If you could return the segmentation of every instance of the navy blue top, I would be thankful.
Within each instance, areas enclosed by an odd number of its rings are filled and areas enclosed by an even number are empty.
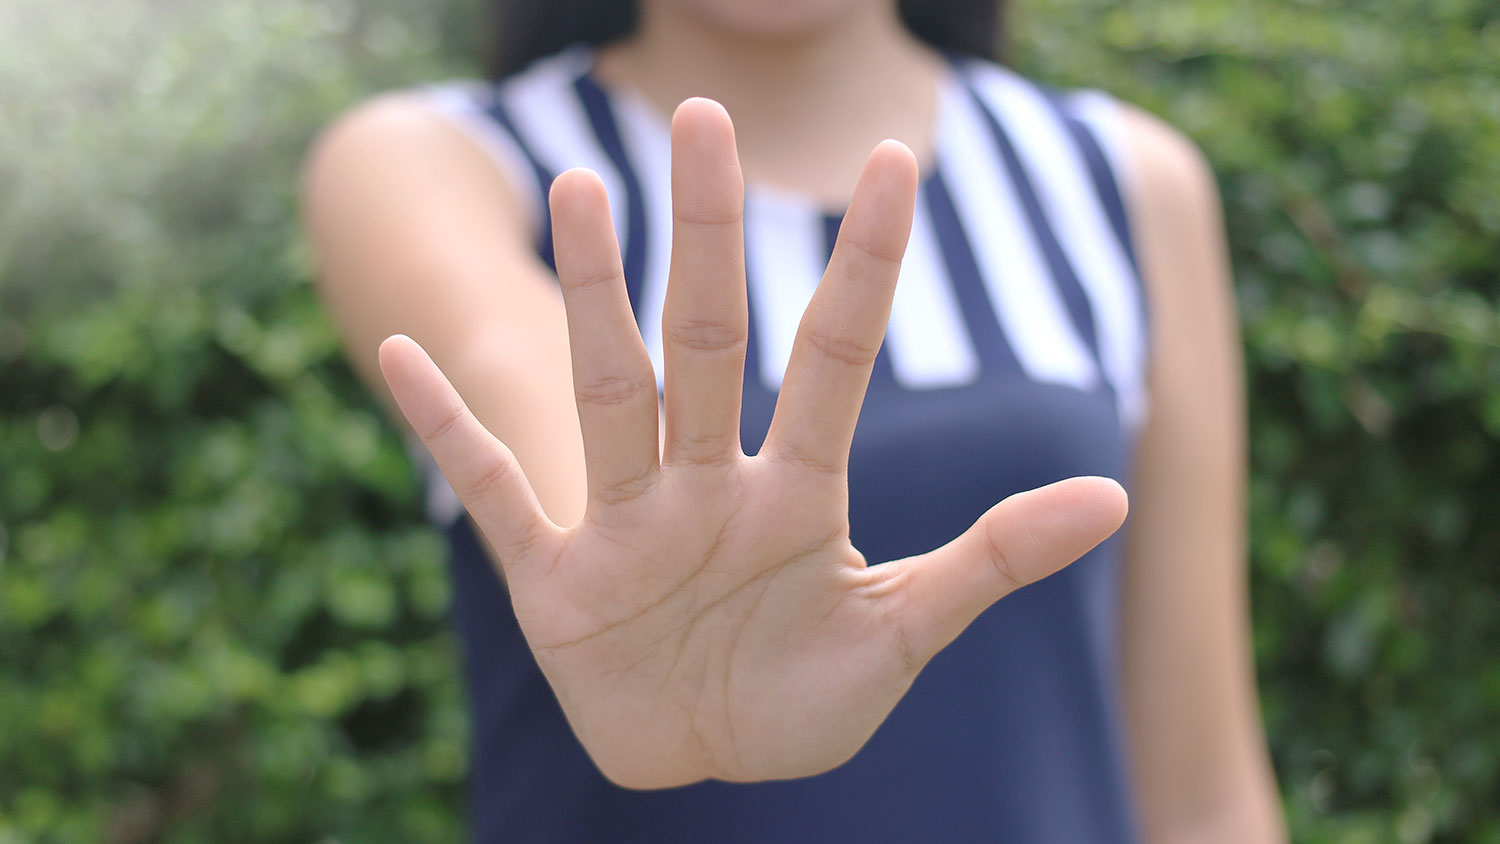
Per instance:
[[[1100,94],[1051,94],[992,64],[960,61],[942,86],[933,161],[923,174],[916,219],[888,331],[849,459],[851,541],[872,561],[906,557],[945,544],[1006,495],[1082,473],[1127,480],[1133,432],[1144,412],[1144,302],[1109,152],[1111,104]],[[712,782],[653,792],[622,790],[600,775],[578,743],[519,631],[504,588],[440,478],[434,478],[432,506],[450,527],[456,620],[465,644],[474,719],[472,786],[475,838],[481,842],[828,842],[995,841],[1121,844],[1136,839],[1117,689],[1119,539],[1111,539],[1073,565],[1002,600],[932,661],[863,750],[839,769],[807,779],[746,785]],[[591,53],[575,48],[493,86],[432,88],[432,102],[492,150],[518,190],[535,193],[538,243],[550,240],[541,203],[553,175],[578,164],[598,169],[610,189],[631,294],[646,342],[660,373],[660,313],[670,229],[665,119],[626,92],[608,92],[590,77]],[[797,197],[753,185],[747,186],[746,231],[751,318],[742,436],[747,453],[763,441],[797,321],[827,259],[840,219]]]

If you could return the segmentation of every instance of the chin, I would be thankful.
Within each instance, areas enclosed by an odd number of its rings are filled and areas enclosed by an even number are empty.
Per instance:
[[[886,0],[656,0],[719,28],[752,37],[794,37],[817,32],[836,25],[873,5],[884,5]]]

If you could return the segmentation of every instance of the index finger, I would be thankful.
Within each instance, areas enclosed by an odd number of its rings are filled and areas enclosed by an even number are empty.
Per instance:
[[[843,472],[871,370],[889,321],[892,298],[913,217],[917,186],[917,164],[910,150],[898,141],[886,140],[876,147],[868,159],[840,230],[830,263],[801,320],[762,455],[830,472]]]

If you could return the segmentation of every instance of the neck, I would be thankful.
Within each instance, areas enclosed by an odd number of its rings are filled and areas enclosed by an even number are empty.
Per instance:
[[[704,96],[722,102],[734,120],[747,179],[797,187],[832,203],[847,196],[867,152],[885,136],[904,140],[924,161],[928,152],[936,82],[943,69],[941,59],[904,30],[894,3],[862,2],[830,22],[784,30],[738,28],[682,8],[688,4],[644,1],[639,30],[629,39],[600,52],[596,70],[606,82],[634,90],[666,114],[687,97]]]

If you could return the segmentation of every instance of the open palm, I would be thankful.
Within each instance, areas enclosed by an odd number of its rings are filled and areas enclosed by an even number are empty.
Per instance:
[[[589,504],[581,524],[564,529],[547,520],[514,456],[477,421],[445,378],[412,340],[395,336],[381,346],[381,363],[393,395],[501,559],[518,622],[575,731],[603,773],[624,786],[669,787],[709,778],[744,781],[803,776],[825,771],[852,757],[884,719],[925,664],[993,601],[1069,563],[1113,532],[1124,519],[1125,493],[1107,478],[1077,478],[1007,498],[949,544],[923,555],[872,567],[849,542],[846,463],[868,377],[885,328],[916,194],[916,163],[905,146],[888,141],[875,148],[859,181],[825,276],[803,316],[766,442],[756,457],[743,454],[738,436],[747,324],[742,225],[743,186],[729,118],[715,102],[690,99],[673,118],[673,248],[663,326],[665,361],[665,435],[659,433],[656,379],[630,308],[604,188],[596,175],[579,169],[558,176],[551,195],[558,274],[567,308],[576,397],[586,454]]]

